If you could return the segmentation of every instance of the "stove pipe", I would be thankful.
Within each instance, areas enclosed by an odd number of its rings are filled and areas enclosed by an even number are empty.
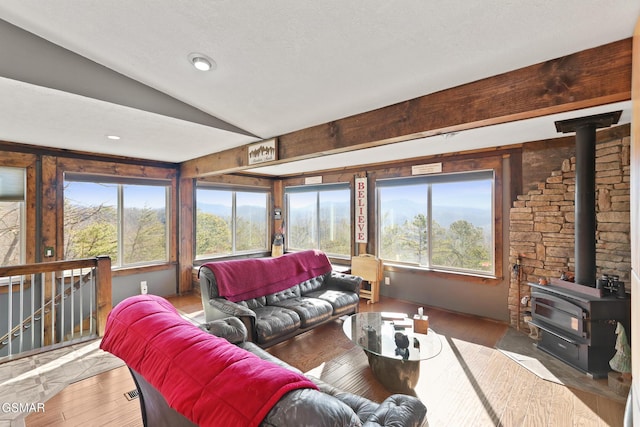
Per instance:
[[[575,210],[575,283],[596,288],[596,197],[595,174],[596,129],[607,127],[617,123],[622,111],[615,112],[555,122],[557,131],[563,133],[576,132]]]

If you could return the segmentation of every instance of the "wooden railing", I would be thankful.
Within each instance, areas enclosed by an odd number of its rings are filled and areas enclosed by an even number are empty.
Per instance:
[[[0,362],[28,353],[43,351],[53,346],[67,345],[103,335],[107,316],[112,307],[111,292],[111,261],[108,256],[89,259],[41,263],[6,267],[0,267]]]

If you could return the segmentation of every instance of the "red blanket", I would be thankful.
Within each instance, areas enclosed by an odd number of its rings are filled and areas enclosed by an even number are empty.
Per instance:
[[[207,263],[202,266],[210,269],[215,274],[219,295],[224,297],[233,302],[237,302],[266,295],[284,290],[304,281],[331,271],[331,263],[323,252],[315,250],[309,250],[287,254],[276,258],[255,258]]]
[[[105,334],[100,347],[124,360],[127,365],[139,373],[163,395],[170,406],[200,426],[257,426],[280,398],[289,391],[301,388],[318,388],[304,376],[264,360],[253,354],[205,332],[181,317],[170,303],[163,298],[151,295],[139,295],[124,300],[113,309],[108,317]]]

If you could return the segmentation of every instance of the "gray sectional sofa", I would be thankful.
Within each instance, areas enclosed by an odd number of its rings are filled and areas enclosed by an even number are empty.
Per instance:
[[[366,426],[370,427],[391,426],[416,427],[422,425],[428,409],[417,397],[394,393],[379,404],[361,396],[341,390],[311,375],[305,375],[318,386],[318,390],[298,390],[285,395],[278,403],[279,410],[272,410],[263,421],[263,426],[285,426],[289,425],[322,426]],[[246,341],[246,328],[237,318],[229,317],[204,324],[200,328],[211,334],[221,337],[261,358],[293,371],[303,374],[300,370],[277,358],[253,343]]]
[[[101,348],[121,358],[130,369],[140,394],[140,404],[144,425],[153,427],[202,426],[298,427],[302,426],[327,427],[343,426],[347,427],[420,426],[425,418],[427,410],[424,404],[414,396],[395,394],[378,403],[357,395],[340,390],[291,366],[271,355],[253,343],[246,342],[246,328],[238,318],[231,317],[210,322],[199,327],[182,317],[166,299],[152,295],[138,295],[125,299],[109,313]]]
[[[356,313],[358,309],[361,277],[334,272],[325,254],[318,251],[305,251],[283,255],[277,258],[246,259],[208,263],[199,268],[199,281],[206,322],[233,316],[239,318],[248,329],[248,340],[262,347],[267,347],[344,315]],[[226,291],[221,291],[218,275],[226,277]],[[234,296],[236,286],[243,288]]]

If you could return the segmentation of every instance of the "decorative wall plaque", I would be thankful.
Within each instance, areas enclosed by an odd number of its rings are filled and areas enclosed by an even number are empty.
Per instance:
[[[262,141],[248,146],[247,152],[248,154],[248,164],[251,165],[257,164],[265,162],[277,160],[277,141],[276,137],[271,139]]]

